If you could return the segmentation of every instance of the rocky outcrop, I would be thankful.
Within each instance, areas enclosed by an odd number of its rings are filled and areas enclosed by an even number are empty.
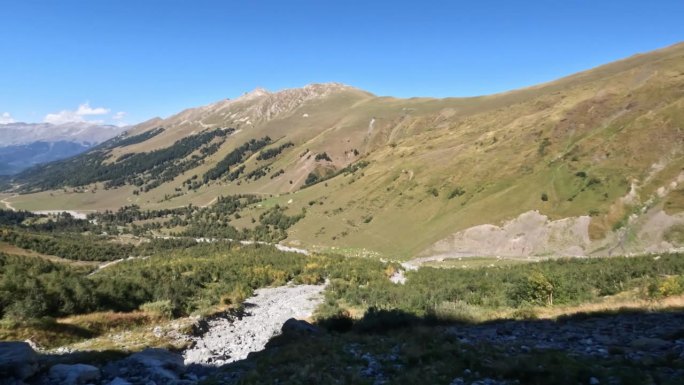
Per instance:
[[[570,257],[585,256],[622,255],[677,251],[676,247],[664,240],[664,235],[672,226],[684,224],[684,213],[669,215],[657,206],[631,218],[627,227],[610,233],[602,240],[591,240],[589,236],[589,225],[591,220],[590,216],[571,217],[553,221],[537,211],[529,211],[499,226],[488,224],[478,225],[455,233],[437,242],[421,253],[419,257],[409,262],[410,266],[417,266],[425,262],[452,258],[478,256],[519,257],[532,257],[561,256]]]
[[[49,378],[54,382],[66,385],[77,385],[89,383],[99,380],[101,376],[100,369],[92,365],[80,364],[69,365],[63,364],[58,364],[51,367],[49,371]]]
[[[32,376],[39,370],[38,357],[36,353],[30,345],[26,342],[0,342],[0,379],[7,380],[6,384],[18,383]],[[5,382],[0,381],[0,384],[4,384]]]
[[[319,328],[303,320],[298,320],[293,318],[289,318],[283,325],[281,329],[282,334],[288,335],[296,335],[300,336],[317,334],[321,332]]]
[[[529,211],[499,226],[487,224],[472,227],[454,234],[432,245],[423,255],[428,256],[452,257],[471,256],[528,256],[552,254],[566,256],[580,256],[586,254],[591,244],[588,231],[590,216],[572,217],[554,221],[536,211]]]

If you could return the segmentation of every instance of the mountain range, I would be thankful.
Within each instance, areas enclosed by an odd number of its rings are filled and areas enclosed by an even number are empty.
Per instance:
[[[377,255],[404,258],[440,259],[474,255],[521,257],[552,255],[582,256],[666,250],[684,245],[684,43],[639,55],[544,84],[494,95],[462,98],[399,98],[380,96],[340,83],[315,84],[274,92],[257,89],[238,98],[186,110],[164,119],[158,118],[128,128],[125,134],[108,140],[82,154],[26,170],[16,175],[6,187],[6,192],[18,195],[5,198],[14,208],[35,209],[106,210],[134,204],[151,209],[211,205],[220,195],[253,194],[268,198],[251,208],[251,214],[230,221],[233,226],[249,228],[260,213],[275,204],[305,216],[290,229],[285,244],[356,255]],[[103,136],[88,136],[88,144],[107,139]]]
[[[48,123],[18,123],[0,124],[0,175],[11,175],[34,165],[71,157],[87,150],[94,146],[123,132],[125,128],[107,125],[101,125],[83,122],[74,122],[56,125]]]

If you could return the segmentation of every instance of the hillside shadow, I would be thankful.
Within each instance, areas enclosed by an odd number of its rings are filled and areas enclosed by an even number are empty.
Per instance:
[[[427,385],[440,378],[452,378],[455,384],[487,383],[496,384],[595,384],[613,383],[618,384],[681,384],[684,377],[684,308],[653,311],[628,309],[582,313],[551,319],[504,319],[479,323],[456,321],[431,315],[421,317],[399,310],[371,309],[361,318],[355,320],[342,315],[320,319],[314,324],[291,320],[282,325],[282,333],[270,339],[264,350],[252,353],[245,359],[221,366],[195,364],[175,369],[179,379],[192,382],[202,378],[211,383],[333,383],[332,378],[343,378],[350,383],[384,383],[409,384],[422,377]],[[102,367],[130,356],[130,352],[109,350],[94,352],[71,352],[63,354],[39,354],[39,361],[44,362],[42,373],[28,381],[29,385],[41,383],[49,365],[84,363]]]
[[[216,378],[248,378],[256,383],[269,383],[299,373],[310,380],[296,383],[328,383],[321,378],[358,378],[361,383],[416,383],[416,378],[428,383],[439,378],[450,377],[454,384],[605,384],[684,384],[684,307],[654,311],[627,309],[581,313],[552,319],[505,319],[482,322],[467,322],[450,320],[431,315],[420,317],[398,310],[371,309],[360,319],[354,320],[343,315],[320,319],[314,326],[320,329],[314,332],[290,330],[272,338],[263,351],[253,353],[246,359],[222,366]],[[320,368],[317,374],[308,373],[306,368]]]

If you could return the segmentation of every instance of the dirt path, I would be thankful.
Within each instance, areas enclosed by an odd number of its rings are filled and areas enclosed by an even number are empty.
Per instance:
[[[0,203],[4,204],[4,206],[8,209],[13,211],[17,211],[15,207],[12,206],[12,204],[6,200],[14,197],[18,195],[14,195],[0,200]]]
[[[255,292],[255,296],[245,301],[246,315],[240,319],[235,319],[223,317],[208,321],[208,332],[199,337],[194,338],[195,345],[183,353],[185,365],[196,364],[217,366],[246,358],[249,353],[262,350],[270,338],[280,333],[281,328],[284,322],[291,318],[302,319],[310,316],[323,299],[322,293],[325,285],[299,285],[260,289]]]

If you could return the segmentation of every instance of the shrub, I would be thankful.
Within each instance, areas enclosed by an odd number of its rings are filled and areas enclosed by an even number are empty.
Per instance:
[[[339,312],[339,313],[317,321],[317,325],[318,325],[330,331],[340,332],[342,333],[346,332],[351,331],[354,325],[353,319],[345,312]]]
[[[140,306],[140,310],[153,314],[153,315],[168,319],[173,318],[174,314],[174,307],[170,300],[159,300],[161,301],[149,302],[144,304]]]
[[[457,301],[453,302],[449,301],[444,301],[437,305],[433,310],[430,315],[438,321],[444,322],[475,323],[483,321],[485,317],[480,309],[474,306],[468,304],[462,301]]]
[[[253,291],[250,288],[242,286],[237,286],[228,294],[222,297],[221,298],[221,303],[228,306],[232,308],[240,308],[244,301],[248,298],[253,295]]]
[[[354,324],[354,329],[360,332],[377,333],[381,333],[401,328],[413,326],[419,322],[419,318],[412,314],[395,309],[387,310],[380,310],[374,307],[370,307],[366,312],[363,318]]]
[[[519,304],[549,305],[553,305],[554,285],[540,270],[533,270],[525,277],[519,280],[513,289],[513,299]]]
[[[456,187],[449,193],[448,198],[448,199],[452,199],[454,198],[462,195],[465,194],[465,190],[460,187]]]
[[[657,299],[675,295],[679,295],[684,293],[684,276],[668,276],[670,277],[652,279],[647,288],[647,294],[650,299]]]
[[[525,306],[515,310],[512,314],[512,318],[516,319],[517,320],[534,320],[538,319],[538,315],[536,310],[532,307]]]

